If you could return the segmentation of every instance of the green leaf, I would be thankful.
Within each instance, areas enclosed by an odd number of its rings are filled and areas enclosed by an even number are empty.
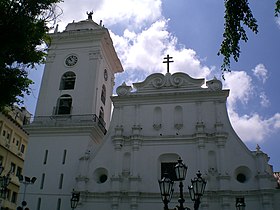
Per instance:
[[[230,71],[230,67],[231,59],[232,58],[237,62],[239,58],[241,52],[239,43],[242,41],[247,42],[248,38],[246,34],[246,31],[243,26],[247,26],[250,30],[257,34],[258,30],[257,20],[254,18],[250,9],[249,4],[247,0],[225,0],[225,13],[224,20],[225,18],[224,28],[223,39],[218,55],[223,55],[223,64],[221,65],[221,69],[223,73],[226,71]]]

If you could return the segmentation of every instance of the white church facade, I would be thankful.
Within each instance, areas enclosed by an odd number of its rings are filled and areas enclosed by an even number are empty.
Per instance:
[[[205,83],[205,79],[195,79],[184,73],[165,74],[157,73],[149,75],[145,80],[129,86],[124,83],[116,89],[117,95],[113,97],[114,75],[123,71],[122,66],[113,46],[108,30],[90,19],[84,21],[69,23],[64,32],[51,33],[51,40],[34,120],[26,129],[30,134],[23,175],[37,178],[35,183],[26,187],[25,198],[28,207],[33,210],[70,210],[71,193],[73,189],[81,194],[76,210],[132,210],[163,209],[158,182],[162,177],[165,170],[181,158],[188,167],[187,177],[184,183],[185,206],[193,209],[193,203],[190,199],[187,188],[199,169],[207,184],[199,209],[206,210],[235,210],[236,200],[240,198],[244,200],[247,209],[262,210],[278,210],[280,206],[280,192],[273,174],[272,166],[268,164],[269,157],[258,148],[254,151],[249,150],[234,131],[228,117],[226,105],[229,90],[223,90],[221,81],[214,79],[206,82],[206,87],[202,87]],[[172,200],[169,204],[170,210],[178,204],[179,188],[176,182]],[[114,108],[111,116],[112,103]]]

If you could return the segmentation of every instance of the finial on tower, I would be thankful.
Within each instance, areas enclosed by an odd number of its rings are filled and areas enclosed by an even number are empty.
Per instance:
[[[88,20],[92,20],[93,11],[85,13],[88,15]]]
[[[167,73],[169,73],[169,63],[173,62],[175,61],[170,60],[174,57],[170,57],[168,54],[167,57],[163,57],[165,58],[163,59],[167,61],[163,61],[163,63],[167,63]]]

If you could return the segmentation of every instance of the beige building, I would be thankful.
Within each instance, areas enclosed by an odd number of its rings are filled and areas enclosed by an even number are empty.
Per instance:
[[[19,189],[20,185],[18,177],[22,173],[24,161],[25,154],[28,141],[28,133],[24,130],[22,126],[29,123],[30,113],[24,108],[20,108],[16,106],[12,109],[10,108],[0,113],[0,162],[4,168],[4,169],[1,175],[1,181],[3,176],[7,176],[10,172],[10,181],[6,195],[5,199],[1,194],[1,204],[2,208],[10,210],[15,210],[19,201],[17,201]],[[2,186],[2,180],[1,183],[1,189],[3,189]]]

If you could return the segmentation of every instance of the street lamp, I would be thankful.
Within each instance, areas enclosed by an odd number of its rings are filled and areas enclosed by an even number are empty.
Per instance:
[[[206,182],[201,176],[200,170],[199,172],[198,170],[197,177],[193,179],[195,180],[191,180],[192,185],[189,187],[189,191],[191,198],[192,201],[194,201],[194,210],[198,210],[200,202],[200,198],[203,196],[206,184]],[[176,174],[176,178],[178,178],[174,181],[180,181],[179,185],[180,191],[180,195],[178,201],[180,205],[176,207],[178,210],[182,210],[189,209],[188,207],[184,207],[184,205],[183,205],[185,201],[183,197],[183,181],[185,180],[187,172],[188,167],[184,164],[181,158],[179,158],[177,163],[174,168]],[[162,198],[163,204],[164,202],[164,210],[169,210],[168,208],[168,204],[171,200],[171,199],[173,192],[173,186],[174,182],[165,176],[167,175],[165,173],[163,179],[158,181]]]
[[[72,196],[70,200],[71,204],[71,208],[74,210],[77,206],[80,198],[80,192],[76,192],[73,188],[72,195]]]
[[[236,210],[245,210],[245,205],[246,207],[245,203],[245,199],[243,198],[236,198]]]
[[[19,176],[19,182],[23,184],[24,184],[24,189],[22,202],[22,206],[17,208],[19,210],[23,210],[24,207],[27,206],[27,202],[25,201],[26,189],[28,185],[33,185],[37,179],[38,178],[34,177],[31,178],[27,176],[22,177],[24,176],[20,175]],[[27,209],[26,207],[25,209]]]
[[[202,175],[199,170],[196,175],[198,176],[193,179],[195,180],[191,180],[192,185],[188,187],[190,195],[192,201],[194,201],[194,210],[198,210],[200,203],[200,199],[203,195],[205,190],[206,182],[201,176]]]
[[[173,192],[173,187],[174,181],[170,180],[167,176],[169,174],[165,173],[163,178],[160,180],[158,180],[159,185],[161,194],[162,200],[164,204],[164,210],[168,210],[168,204],[171,200]]]
[[[183,205],[185,201],[183,197],[183,181],[185,180],[188,167],[184,164],[183,163],[181,158],[179,156],[178,162],[175,166],[175,170],[176,176],[178,181],[180,181],[179,186],[180,191],[180,195],[178,201],[180,205],[179,207],[178,205],[178,210],[183,210],[185,209]]]

